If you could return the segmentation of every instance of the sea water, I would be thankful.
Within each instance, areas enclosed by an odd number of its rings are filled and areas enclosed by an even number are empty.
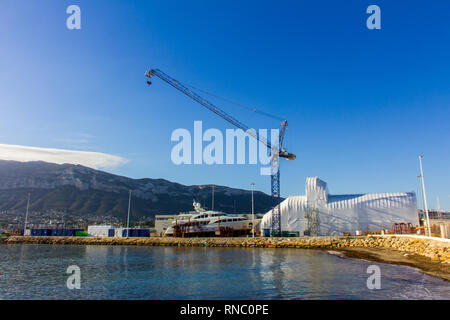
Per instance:
[[[108,246],[47,245],[15,244],[11,245],[0,245],[0,299],[212,299],[450,299],[450,283],[441,279],[425,275],[414,268],[373,262],[345,257],[318,250],[273,248],[246,248],[164,247]],[[372,264],[378,266],[380,273],[380,289],[369,289],[368,278],[374,275],[370,272]],[[71,265],[79,268],[79,289],[73,288],[73,273],[66,273]]]

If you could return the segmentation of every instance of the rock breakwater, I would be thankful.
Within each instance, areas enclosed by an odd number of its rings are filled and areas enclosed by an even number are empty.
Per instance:
[[[21,243],[42,244],[95,245],[125,245],[148,246],[188,246],[211,247],[233,247],[250,248],[254,247],[263,248],[292,248],[342,250],[350,248],[367,248],[392,249],[400,252],[427,257],[434,261],[446,264],[450,264],[450,242],[444,240],[422,237],[394,236],[337,237],[310,237],[288,238],[171,238],[167,237],[133,238],[106,238],[84,237],[26,237],[13,236],[9,237],[0,238],[0,243],[9,244]]]

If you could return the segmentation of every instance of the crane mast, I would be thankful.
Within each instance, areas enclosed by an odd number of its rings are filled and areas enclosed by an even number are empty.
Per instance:
[[[285,158],[288,160],[293,160],[297,157],[283,149],[282,148],[287,122],[286,120],[283,121],[281,131],[279,136],[279,140],[274,146],[266,139],[261,137],[256,130],[252,130],[246,125],[222,110],[187,87],[177,80],[157,69],[151,69],[145,74],[149,79],[156,76],[211,111],[224,119],[236,127],[242,130],[265,145],[271,151],[271,187],[272,213],[271,236],[281,236],[280,196],[280,180],[279,157]],[[150,85],[151,81],[146,81]]]

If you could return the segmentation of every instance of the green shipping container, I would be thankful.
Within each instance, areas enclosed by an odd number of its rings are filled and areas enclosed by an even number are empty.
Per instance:
[[[76,231],[75,234],[75,236],[80,237],[84,236],[88,236],[88,232],[86,231]]]

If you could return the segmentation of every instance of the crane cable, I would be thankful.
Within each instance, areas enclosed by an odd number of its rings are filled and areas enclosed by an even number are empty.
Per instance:
[[[196,87],[187,83],[183,82],[182,84],[186,86],[190,87],[203,93],[212,96],[225,102],[227,102],[246,109],[264,116],[275,119],[280,121],[284,121],[285,120],[279,117],[262,111],[256,109],[236,102],[226,98],[221,97],[217,95]]]
[[[182,84],[196,90],[208,95],[212,96],[218,99],[235,105],[246,109],[264,116],[281,121],[285,120],[279,117],[253,108],[236,102],[231,100],[206,91],[204,90],[184,82]],[[286,144],[289,144],[286,138],[286,136],[284,136],[284,146],[286,146]],[[176,80],[174,80],[180,83],[182,83],[180,81]],[[285,129],[289,130],[289,127]]]

